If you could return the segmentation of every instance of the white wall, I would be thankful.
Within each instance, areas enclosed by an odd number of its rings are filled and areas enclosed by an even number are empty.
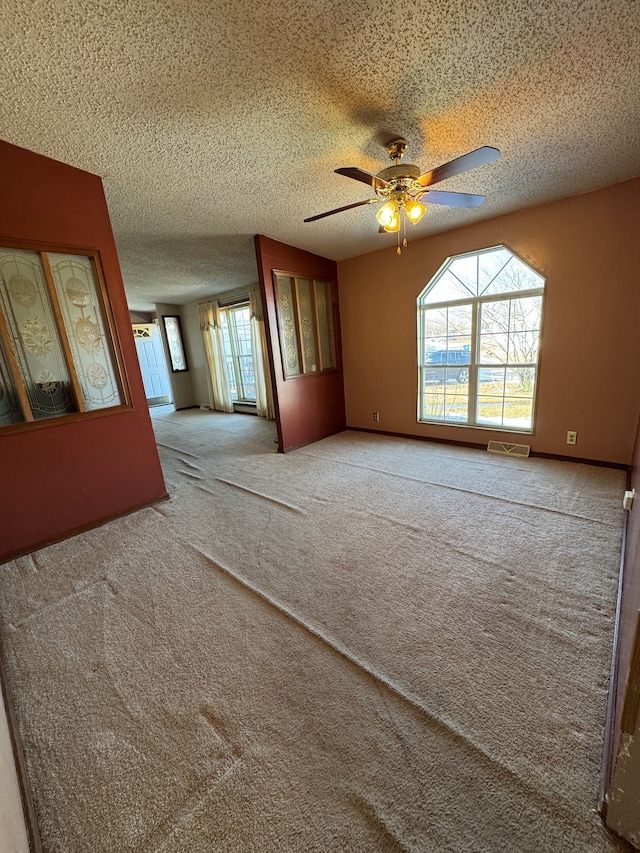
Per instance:
[[[207,371],[205,363],[205,357],[201,332],[199,326],[198,306],[196,302],[181,306],[181,318],[186,349],[190,367],[193,398],[194,404],[198,406],[210,404],[208,389]]]
[[[157,316],[162,338],[171,385],[174,404],[176,409],[183,409],[198,405],[194,393],[192,377],[192,365],[190,358],[188,335],[182,315],[183,306],[159,303],[156,306]],[[179,315],[181,320],[181,326],[183,338],[183,344],[187,358],[189,371],[176,373],[171,372],[171,363],[162,320],[162,315]]]

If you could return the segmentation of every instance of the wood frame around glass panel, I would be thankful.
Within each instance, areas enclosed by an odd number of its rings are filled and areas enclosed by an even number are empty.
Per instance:
[[[189,368],[185,350],[179,315],[162,315],[165,337],[170,358],[171,373],[188,372]]]
[[[38,256],[44,285],[43,293],[49,304],[64,363],[68,373],[69,392],[73,402],[73,409],[36,420],[25,385],[24,373],[16,357],[15,344],[4,314],[0,309],[0,348],[20,411],[21,420],[0,425],[0,432],[4,434],[57,425],[67,419],[78,420],[103,416],[131,409],[132,404],[120,342],[109,299],[99,251],[82,247],[46,244],[0,238],[0,252],[28,252]],[[86,405],[75,359],[73,355],[50,260],[58,256],[75,256],[89,260],[95,290],[96,308],[104,330],[105,351],[111,360],[109,366],[113,372],[112,378],[119,400],[116,404],[90,408]]]
[[[332,279],[319,279],[286,271],[272,270],[281,355],[284,378],[291,379],[334,372],[338,369],[338,349],[336,343],[336,321],[335,284]],[[320,308],[321,304],[325,304],[324,328]],[[325,293],[319,300],[320,287]]]

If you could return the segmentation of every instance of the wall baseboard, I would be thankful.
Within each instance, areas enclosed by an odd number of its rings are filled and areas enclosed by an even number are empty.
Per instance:
[[[346,426],[346,430],[403,438],[414,440],[468,447],[486,451],[486,443],[475,442],[453,439],[417,435],[398,432],[352,426]],[[530,457],[546,458],[558,461],[563,461],[594,465],[600,467],[604,467],[627,471],[630,471],[630,465],[608,461],[540,452],[531,450]]]
[[[165,501],[169,499],[170,495],[167,493],[156,499],[132,507],[126,510],[107,516],[77,527],[59,535],[41,540],[28,547],[0,556],[0,565],[39,550],[43,548],[101,526],[109,522],[129,515],[142,509],[148,508]]]

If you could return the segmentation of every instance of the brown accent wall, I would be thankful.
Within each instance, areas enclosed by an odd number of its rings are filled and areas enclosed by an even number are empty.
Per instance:
[[[280,351],[272,270],[288,271],[304,277],[330,279],[336,282],[336,263],[330,260],[257,234],[255,240],[258,269],[264,303],[272,381],[274,390],[279,447],[281,452],[305,445],[345,429],[344,391],[340,352],[338,351],[338,369],[332,372],[308,375],[285,380]],[[340,312],[336,304],[336,338],[339,351],[340,331]]]
[[[534,451],[630,465],[640,407],[640,351],[637,342],[640,313],[640,246],[636,217],[640,204],[640,178],[588,194],[533,208],[419,240],[412,239],[412,227],[407,226],[409,245],[398,257],[394,247],[338,263],[342,328],[347,426],[373,428],[372,412],[380,411],[380,430],[483,444],[492,439],[529,443]],[[501,244],[505,245],[546,276],[546,297],[535,429],[533,436],[452,426],[426,425],[417,422],[417,353],[416,298],[447,257]],[[566,430],[578,430],[578,444],[573,448],[566,444]]]
[[[0,561],[135,508],[163,498],[166,493],[145,398],[125,296],[102,183],[100,177],[0,141],[0,246],[3,238],[99,250],[134,406],[130,410],[101,414],[85,420],[72,416],[57,424],[0,435]]]

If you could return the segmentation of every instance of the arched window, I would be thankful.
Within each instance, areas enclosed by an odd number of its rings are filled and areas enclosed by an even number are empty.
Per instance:
[[[519,432],[532,432],[534,420],[534,406],[545,279],[505,247],[500,246],[449,258],[418,297],[418,419],[424,422],[454,424]]]

